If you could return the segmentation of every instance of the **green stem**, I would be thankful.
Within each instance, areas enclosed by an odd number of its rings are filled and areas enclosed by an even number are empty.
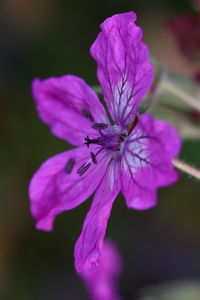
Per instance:
[[[200,99],[197,99],[183,90],[179,87],[178,86],[173,84],[172,82],[165,78],[162,82],[161,80],[160,86],[161,90],[163,90],[170,93],[171,94],[175,96],[194,109],[200,112]]]

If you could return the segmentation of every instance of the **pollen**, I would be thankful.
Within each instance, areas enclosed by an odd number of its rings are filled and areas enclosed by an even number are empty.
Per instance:
[[[88,109],[84,108],[86,109],[82,109],[81,112],[82,113],[84,117],[86,117],[89,121],[94,122],[94,117],[93,116]]]
[[[77,174],[79,174],[81,176],[90,168],[91,164],[92,163],[85,163],[77,170]]]
[[[109,126],[107,124],[103,123],[94,123],[92,126],[92,128],[100,130],[101,129],[105,129]]]
[[[70,174],[72,171],[74,167],[75,163],[75,159],[71,158],[67,161],[65,168],[65,172],[66,174]]]
[[[93,162],[95,165],[97,163],[96,156],[92,151],[90,154],[90,155]]]

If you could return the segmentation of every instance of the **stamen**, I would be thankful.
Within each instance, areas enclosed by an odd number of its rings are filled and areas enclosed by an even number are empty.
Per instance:
[[[131,122],[129,126],[128,135],[129,135],[137,124],[138,124],[139,120],[138,116],[136,115],[132,122]]]
[[[77,173],[81,176],[90,168],[91,164],[92,163],[84,163],[77,171]]]
[[[94,123],[92,126],[92,128],[97,129],[104,129],[108,127],[108,125],[104,123]]]
[[[119,139],[122,143],[123,142],[126,136],[126,134],[120,134]]]
[[[97,163],[96,156],[93,152],[90,153],[91,157],[91,158],[94,164],[96,164]]]
[[[67,162],[66,166],[65,167],[65,172],[66,174],[70,174],[72,171],[75,164],[75,160],[72,158],[70,158]]]
[[[82,109],[81,112],[83,115],[84,116],[89,120],[89,121],[94,122],[94,118],[92,114],[90,113],[88,109],[84,108],[86,109]]]

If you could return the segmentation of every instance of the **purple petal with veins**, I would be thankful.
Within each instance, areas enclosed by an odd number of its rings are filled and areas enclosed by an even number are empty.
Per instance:
[[[119,14],[113,16],[105,20],[101,25],[101,31],[97,37],[91,48],[91,54],[96,61],[98,66],[97,71],[97,75],[103,91],[105,101],[114,121],[123,126],[127,126],[132,120],[136,112],[139,103],[151,87],[154,72],[153,71],[153,67],[149,59],[148,49],[146,45],[141,41],[142,37],[142,30],[135,24],[136,18],[136,14],[130,11],[129,13]]]

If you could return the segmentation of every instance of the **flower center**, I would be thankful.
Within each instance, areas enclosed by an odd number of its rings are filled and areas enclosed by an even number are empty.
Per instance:
[[[105,149],[111,150],[115,152],[116,151],[120,151],[120,147],[121,143],[123,143],[127,135],[127,132],[123,132],[120,127],[116,125],[112,126],[108,126],[107,124],[98,123],[94,123],[95,127],[93,125],[92,127],[97,129],[100,135],[94,138],[90,138],[88,135],[85,139],[85,143],[88,147],[92,144],[96,144],[104,148]],[[104,124],[104,128],[103,126]]]
[[[90,151],[90,159],[78,168],[76,172],[78,174],[81,176],[90,168],[92,164],[97,164],[98,160],[98,154],[103,150],[113,151],[113,158],[121,158],[126,140],[126,139],[133,129],[138,122],[138,118],[136,117],[127,129],[122,129],[121,126],[115,125],[110,125],[103,123],[96,123],[93,116],[89,110],[85,108],[81,112],[84,117],[90,122],[93,129],[97,130],[98,134],[93,138],[86,136],[84,140],[85,140],[84,144],[89,148],[92,143],[98,145],[96,153]],[[70,174],[71,173],[75,163],[74,159],[69,159],[65,168],[65,173]]]

